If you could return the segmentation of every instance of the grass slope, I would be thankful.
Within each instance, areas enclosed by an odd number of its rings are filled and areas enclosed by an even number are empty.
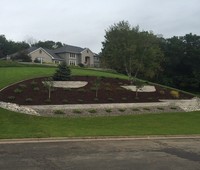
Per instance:
[[[26,79],[35,78],[33,77],[49,76],[53,75],[56,69],[55,67],[0,67],[0,89],[10,84]],[[126,79],[128,77],[124,75],[107,72],[94,70],[89,69],[73,68],[72,69],[72,75],[82,75],[87,76],[85,75],[92,76],[100,76],[109,77]]]
[[[94,136],[121,136],[144,135],[173,135],[196,134],[200,134],[200,112],[178,113],[174,113],[143,115],[131,115],[111,117],[96,117],[74,118],[63,118],[39,117],[16,113],[2,109],[0,109],[0,138],[28,138],[35,137],[33,138],[48,137],[61,137]]]

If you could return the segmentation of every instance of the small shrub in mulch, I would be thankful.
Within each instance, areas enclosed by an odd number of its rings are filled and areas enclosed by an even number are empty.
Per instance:
[[[39,91],[40,90],[39,87],[34,87],[33,90],[35,91]]]
[[[63,99],[65,100],[62,100],[63,105],[64,104],[68,104],[69,103],[67,99]]]
[[[19,84],[19,87],[22,88],[26,88],[27,87],[26,84]]]
[[[112,98],[107,98],[107,100],[111,102],[115,100]]]
[[[36,86],[38,83],[37,82],[33,80],[30,84],[33,86]]]
[[[165,109],[161,107],[157,107],[158,110],[163,110]]]
[[[111,113],[113,111],[110,109],[106,109],[104,110],[108,113]]]
[[[118,111],[123,112],[125,112],[126,109],[123,108],[119,108]]]
[[[111,91],[113,90],[109,87],[106,87],[105,90],[107,91]]]
[[[32,102],[34,100],[31,98],[27,98],[24,100],[28,103]]]
[[[96,113],[98,111],[94,109],[91,109],[87,111],[90,113]]]
[[[72,111],[74,112],[72,113],[81,114],[82,112],[83,111],[76,109]]]
[[[98,98],[94,98],[94,101],[97,102],[100,100]]]
[[[148,108],[143,108],[143,110],[150,111],[152,109]]]
[[[51,99],[47,99],[43,102],[47,103],[51,103]]]
[[[171,110],[177,110],[177,107],[170,107]]]
[[[133,108],[132,111],[139,111],[141,110],[137,108]]]
[[[96,91],[96,87],[91,87],[90,90],[92,91]]]
[[[64,88],[64,91],[71,91],[73,89],[69,88]]]
[[[76,90],[79,92],[83,92],[81,93],[86,92],[86,90],[82,88]]]
[[[60,115],[65,114],[62,110],[56,110],[55,109],[54,114],[56,114]]]
[[[122,97],[122,100],[125,101],[128,99],[126,97]]]
[[[10,99],[11,101],[15,100],[15,96],[9,96],[7,97],[9,101]]]
[[[80,103],[83,103],[83,100],[81,99],[76,100]]]
[[[17,88],[14,90],[15,91],[13,92],[18,94],[23,92],[23,90],[18,88]]]
[[[165,91],[164,90],[160,90],[159,93],[159,94],[164,95],[165,93]]]
[[[174,98],[178,99],[180,96],[179,92],[174,90],[170,91],[171,96]]]

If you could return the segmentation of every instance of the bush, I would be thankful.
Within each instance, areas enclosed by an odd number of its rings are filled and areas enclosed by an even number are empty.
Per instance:
[[[79,92],[83,92],[82,93],[86,91],[85,89],[81,88],[76,90]]]
[[[122,100],[125,101],[128,99],[125,97],[123,97]]]
[[[176,99],[180,97],[179,94],[179,93],[180,92],[174,90],[170,91],[170,95],[174,98],[176,98]]]
[[[87,111],[90,113],[96,113],[98,111],[94,109],[91,109]]]
[[[33,86],[36,86],[38,83],[33,80],[30,84]]]
[[[19,87],[22,88],[26,88],[27,87],[26,84],[19,84]]]
[[[132,111],[141,111],[137,108],[133,108]]]
[[[80,63],[77,65],[82,68],[84,67],[84,64]]]
[[[164,95],[165,93],[165,91],[164,90],[160,90],[159,93],[159,94]]]
[[[97,102],[100,100],[98,98],[94,98],[94,101]]]
[[[66,114],[61,110],[56,110],[55,109],[54,114]]]
[[[107,98],[108,101],[114,101],[114,99],[112,98]]]
[[[73,109],[73,113],[79,114],[83,112],[82,111],[77,109],[75,109],[74,111]]]
[[[61,101],[63,102],[61,103],[68,104],[68,100],[65,99]]]
[[[63,81],[70,80],[71,75],[71,71],[69,67],[68,67],[66,62],[62,62],[62,63],[58,65],[58,69],[57,69],[55,74],[53,76],[53,80],[59,81]]]
[[[117,110],[121,111],[119,112],[124,112],[126,109],[121,108]]]
[[[22,93],[23,90],[22,90],[18,88],[17,87],[14,91],[14,93],[18,93],[16,94]]]
[[[81,99],[76,100],[80,103],[83,103],[83,100]]]
[[[13,101],[14,99],[15,101],[15,96],[8,96],[8,99]]]
[[[25,101],[29,103],[33,101],[32,98],[26,98]]]
[[[40,90],[39,87],[34,87],[33,90],[35,91],[39,91]]]
[[[104,110],[108,113],[111,113],[113,111],[110,109],[106,109]]]
[[[50,99],[46,99],[45,102],[46,103],[51,103],[51,100]]]

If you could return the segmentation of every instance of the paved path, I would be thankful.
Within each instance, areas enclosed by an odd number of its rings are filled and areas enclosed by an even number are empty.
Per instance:
[[[129,139],[119,140],[102,140],[64,141],[36,143],[32,143],[0,144],[0,169],[4,170],[58,170],[100,170],[130,170],[134,169],[139,170],[161,170],[159,169],[166,170],[170,169],[175,170],[200,170],[200,138],[186,139],[154,139],[156,138],[147,140],[143,139],[133,140]]]

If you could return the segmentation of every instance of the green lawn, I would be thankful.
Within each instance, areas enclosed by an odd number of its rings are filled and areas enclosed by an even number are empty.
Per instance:
[[[81,136],[121,136],[144,135],[172,135],[195,134],[200,134],[200,112],[178,113],[158,114],[136,115],[131,115],[111,117],[96,117],[74,118],[61,118],[39,117],[22,114],[9,111],[0,108],[0,138],[20,138],[43,137],[68,137],[72,136],[76,137]],[[9,67],[0,67],[0,89],[6,86],[15,82],[30,78],[44,76],[48,76],[52,75],[55,71],[56,67],[46,67],[16,66],[14,65]],[[109,72],[98,71],[94,70],[86,69],[72,68],[72,74],[75,75],[101,76],[127,79],[127,76],[122,75]]]
[[[50,76],[54,73],[56,68],[54,67],[0,67],[0,89],[10,84],[26,79],[43,76]],[[128,77],[124,75],[107,72],[93,70],[89,69],[73,68],[72,69],[72,75],[80,75],[97,76],[101,76],[117,78],[122,78],[124,79]]]
[[[200,134],[200,112],[178,113],[157,114],[137,115],[131,115],[111,117],[96,117],[74,118],[64,118],[40,117],[32,116],[13,112],[2,109],[0,109],[0,138],[18,138],[57,137],[99,136],[122,136],[145,135],[167,135]]]

